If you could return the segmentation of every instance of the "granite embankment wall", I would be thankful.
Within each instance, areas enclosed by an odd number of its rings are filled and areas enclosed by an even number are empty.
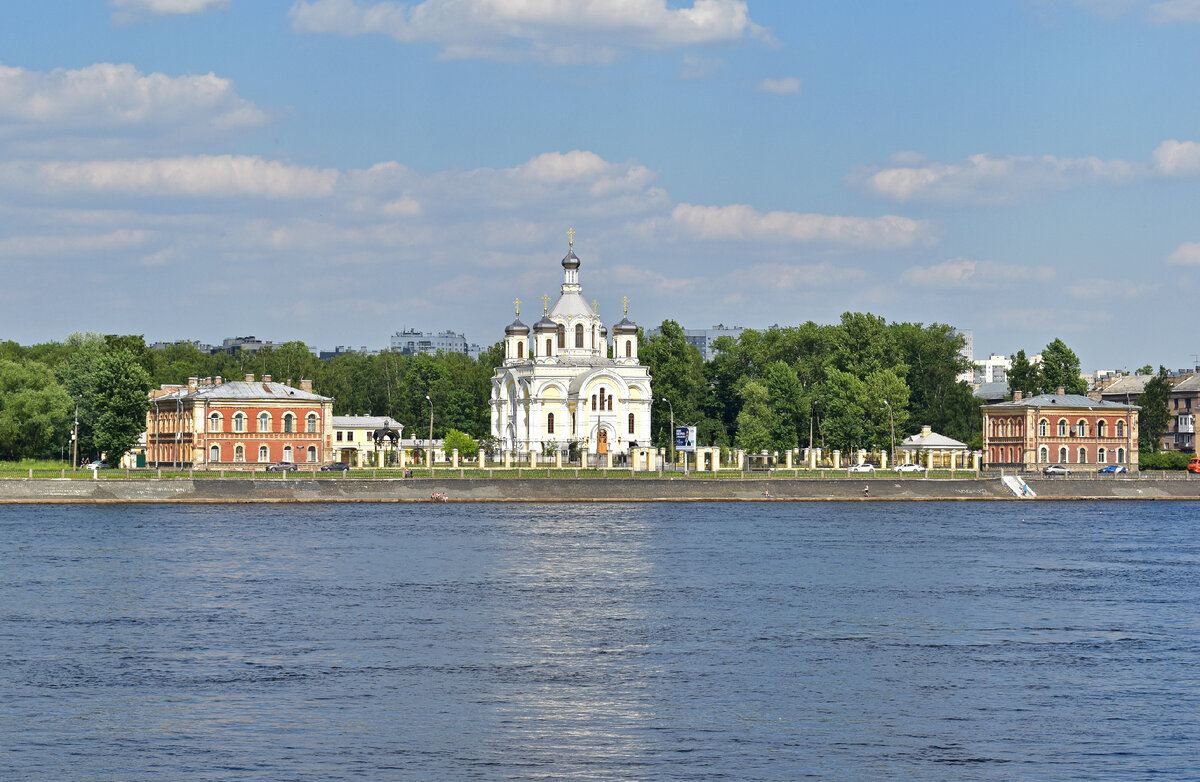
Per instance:
[[[506,502],[535,501],[783,501],[974,500],[1019,501],[1008,492],[998,478],[960,479],[918,479],[886,477],[822,479],[756,478],[740,479],[638,478],[520,478],[516,479],[458,478],[378,479],[329,477],[316,479],[200,479],[106,478],[101,480],[13,479],[0,480],[0,503],[149,503],[172,502],[217,503],[284,502],[429,502],[431,493],[444,492],[451,502],[493,501]],[[1128,478],[1096,479],[1030,478],[1026,481],[1039,500],[1110,499],[1178,500],[1200,498],[1200,478]]]

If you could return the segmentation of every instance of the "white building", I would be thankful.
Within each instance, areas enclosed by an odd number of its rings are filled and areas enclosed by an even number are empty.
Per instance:
[[[626,317],[613,326],[611,342],[594,303],[589,308],[579,282],[580,259],[574,254],[572,242],[568,253],[561,262],[564,272],[560,295],[552,307],[546,305],[543,318],[531,328],[520,321],[517,300],[517,319],[505,329],[505,361],[494,373],[491,403],[491,432],[505,452],[524,453],[566,449],[571,442],[577,442],[581,450],[591,455],[627,454],[632,446],[650,444],[651,381],[647,368],[639,363],[637,326]]]

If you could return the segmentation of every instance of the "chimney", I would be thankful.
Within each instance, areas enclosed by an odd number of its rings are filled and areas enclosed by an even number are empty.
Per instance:
[[[262,380],[263,383],[268,383],[272,382],[272,376],[269,374],[264,374]]]
[[[188,392],[193,393],[197,391],[199,385],[199,381],[198,377],[189,377],[187,384]]]
[[[1056,395],[1064,395],[1065,393],[1065,388],[1061,386],[1060,386],[1056,388]]]
[[[1014,401],[1021,401],[1023,398],[1023,391],[1018,390],[1014,392]]]
[[[312,393],[312,379],[300,379],[300,390],[306,392]]]
[[[930,436],[932,432],[930,425],[922,425],[921,437],[926,437]]]
[[[250,382],[250,383],[254,382],[255,378],[255,376],[253,373],[249,373],[245,375],[245,382]]]
[[[223,381],[223,377],[221,376],[215,376],[213,385],[218,386],[222,385]]]

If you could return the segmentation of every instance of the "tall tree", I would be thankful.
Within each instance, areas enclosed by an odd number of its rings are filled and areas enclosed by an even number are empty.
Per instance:
[[[740,392],[743,402],[737,421],[737,434],[735,440],[737,447],[753,453],[773,450],[772,432],[775,427],[772,412],[768,402],[769,392],[764,385],[750,378],[743,383]]]
[[[104,454],[109,464],[114,465],[138,440],[146,425],[146,414],[150,405],[148,395],[151,385],[150,376],[132,352],[124,349],[107,351],[97,360],[93,380],[94,404],[93,443],[98,455]]]
[[[1007,373],[1009,392],[1011,396],[1018,391],[1028,394],[1039,393],[1042,385],[1038,367],[1030,363],[1023,348],[1012,357],[1012,365]]]
[[[1087,394],[1087,383],[1080,375],[1080,361],[1074,352],[1060,339],[1057,338],[1046,346],[1042,353],[1042,361],[1040,366],[1041,392],[1052,393],[1061,386],[1067,394]]]
[[[0,458],[15,459],[59,455],[61,446],[67,444],[71,427],[72,402],[69,396],[49,368],[38,362],[0,360]]]
[[[676,425],[701,424],[708,384],[703,371],[703,358],[698,349],[687,342],[682,328],[675,321],[667,320],[661,324],[660,334],[644,341],[639,352],[642,363],[648,368],[655,398],[651,416],[651,431],[655,445],[666,446],[669,441],[669,410],[673,407]],[[662,398],[670,400],[671,406],[659,403]],[[700,435],[703,443],[705,433],[701,430]]]
[[[1169,431],[1172,417],[1169,407],[1169,403],[1172,386],[1166,369],[1160,365],[1159,373],[1147,382],[1138,400],[1140,410],[1138,415],[1139,441],[1139,450],[1143,453],[1158,453],[1161,449],[1162,439]]]

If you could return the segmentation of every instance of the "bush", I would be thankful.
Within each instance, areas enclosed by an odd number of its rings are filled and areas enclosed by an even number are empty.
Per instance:
[[[1185,470],[1191,455],[1175,451],[1167,451],[1156,454],[1139,453],[1139,470],[1145,471],[1150,470],[1174,470],[1181,471]]]

